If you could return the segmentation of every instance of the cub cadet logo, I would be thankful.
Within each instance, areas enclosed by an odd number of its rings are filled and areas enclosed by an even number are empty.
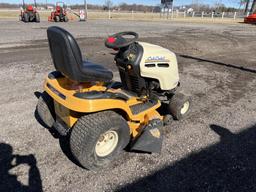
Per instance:
[[[151,56],[146,59],[148,60],[165,60],[165,57],[163,56]]]
[[[156,128],[150,130],[151,135],[157,138],[160,138],[161,134],[160,131]]]
[[[147,58],[145,62],[147,63],[148,62],[160,62],[158,61],[165,62],[169,62],[169,60],[165,59],[165,56],[151,56]]]

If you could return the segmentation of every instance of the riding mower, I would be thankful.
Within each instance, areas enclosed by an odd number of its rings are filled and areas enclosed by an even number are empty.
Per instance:
[[[46,79],[44,85],[44,91],[39,98],[37,106],[37,112],[40,118],[48,128],[54,128],[59,134],[68,138],[70,145],[70,149],[74,157],[84,168],[91,169],[99,168],[108,164],[119,154],[124,150],[136,152],[157,153],[161,151],[163,137],[162,132],[162,127],[170,122],[174,119],[179,120],[188,114],[190,107],[190,98],[179,92],[178,91],[180,86],[177,62],[175,54],[168,50],[159,46],[142,42],[138,42],[138,34],[134,32],[123,32],[112,35],[105,40],[105,46],[117,51],[115,55],[115,62],[118,68],[122,82],[114,81],[112,72],[103,66],[83,59],[79,46],[73,36],[65,30],[59,27],[48,27],[47,33],[51,55],[56,71],[51,72]]]
[[[22,8],[20,16],[20,21],[22,21],[26,23],[29,22],[35,22],[39,23],[40,22],[40,18],[39,14],[36,9],[36,7],[35,9],[32,5],[28,5],[28,6]]]
[[[55,11],[51,12],[51,16],[48,17],[48,21],[61,22],[68,22],[67,12],[66,11],[64,2],[57,2],[56,4]]]

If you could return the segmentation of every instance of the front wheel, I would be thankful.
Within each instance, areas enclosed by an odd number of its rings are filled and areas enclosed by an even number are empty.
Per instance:
[[[24,18],[24,22],[27,22],[25,23],[29,22],[29,15],[26,13],[25,12],[23,16]]]
[[[100,112],[83,116],[80,118],[73,128],[71,133],[70,140],[70,145],[71,151],[74,156],[79,162],[82,166],[88,169],[96,169],[104,166],[110,163],[113,159],[119,155],[122,150],[126,147],[130,140],[130,132],[129,127],[126,121],[121,116],[116,113],[112,111],[103,111],[105,112]]]
[[[181,93],[176,93],[171,99],[169,105],[169,110],[174,119],[179,120],[180,120],[185,117],[189,113],[191,105],[191,98]]]
[[[35,21],[38,23],[40,22],[40,18],[39,13],[36,13]]]

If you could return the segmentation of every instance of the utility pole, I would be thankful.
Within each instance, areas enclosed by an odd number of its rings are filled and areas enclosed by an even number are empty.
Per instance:
[[[34,0],[34,4],[37,9],[37,7],[36,0]]]
[[[86,9],[88,9],[87,5],[87,1],[85,0],[84,1],[85,11],[85,15],[86,21],[88,16],[87,12],[88,10]]]

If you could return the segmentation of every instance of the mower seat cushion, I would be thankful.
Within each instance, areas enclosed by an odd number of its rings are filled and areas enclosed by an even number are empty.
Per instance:
[[[100,79],[104,81],[111,81],[113,77],[113,73],[104,67],[102,65],[93,63],[88,61],[83,61],[83,65],[81,66],[81,70],[84,75],[88,78],[92,80],[95,79]]]
[[[65,76],[70,79],[74,81],[80,82],[99,81],[107,82],[112,80],[113,76],[112,72],[106,68],[98,64],[95,64],[88,61],[83,61],[81,51],[74,37],[70,33],[63,29],[59,27],[54,26],[48,28],[47,33],[49,44],[50,50],[54,65],[57,71],[59,71]]]

